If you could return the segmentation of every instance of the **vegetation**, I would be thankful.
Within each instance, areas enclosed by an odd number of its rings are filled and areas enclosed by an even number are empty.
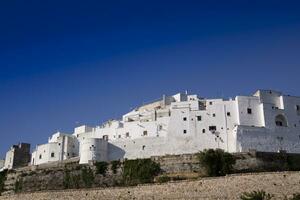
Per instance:
[[[67,189],[71,188],[71,181],[70,172],[67,170],[64,171],[63,185],[65,189]]]
[[[297,155],[289,155],[288,154],[287,159],[288,170],[293,171],[299,171],[300,169],[300,157]]]
[[[235,164],[235,160],[233,156],[229,153],[222,151],[224,150],[219,149],[213,150],[215,149],[208,149],[198,153],[198,158],[200,162],[200,163],[205,169],[208,176],[224,176],[224,175],[232,173],[233,169],[233,165]]]
[[[138,159],[134,160],[125,160],[123,170],[123,181],[125,185],[134,185],[153,182],[154,177],[160,172],[160,164],[156,163],[150,159]]]
[[[84,167],[83,169],[82,167],[81,173],[82,179],[85,185],[85,187],[92,187],[92,186],[94,182],[94,178],[95,178],[92,170],[90,170],[92,169],[88,167]]]
[[[0,172],[0,196],[3,191],[4,189],[4,183],[6,179],[7,171],[8,170],[3,170],[5,171]]]
[[[118,160],[114,161],[112,161],[111,164],[111,169],[114,175],[115,174],[117,173],[117,169],[121,164],[122,163]]]
[[[95,165],[97,169],[96,174],[100,174],[104,176],[105,176],[106,172],[108,168],[108,163],[106,162],[96,162]]]
[[[262,190],[257,190],[259,191],[245,192],[240,196],[240,199],[243,200],[270,200],[273,196],[271,194],[267,193],[266,192]]]
[[[293,194],[293,197],[290,198],[289,200],[300,200],[300,193]]]
[[[164,175],[159,177],[158,176],[157,182],[162,183],[168,182],[172,179],[168,176]]]
[[[17,193],[21,191],[22,191],[23,183],[23,181],[21,177],[20,179],[16,181],[15,185],[14,192]]]

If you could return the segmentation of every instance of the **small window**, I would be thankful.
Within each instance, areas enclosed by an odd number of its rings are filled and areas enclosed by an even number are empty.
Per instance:
[[[187,121],[187,118],[185,117],[184,116],[183,121]]]
[[[300,115],[300,105],[296,105],[296,110],[298,115]]]
[[[205,133],[207,131],[204,129],[202,129],[202,133]]]
[[[183,133],[186,134],[187,132],[187,130],[183,130]]]
[[[248,114],[252,114],[252,109],[250,108],[248,108],[247,111]]]
[[[61,144],[62,143],[58,143],[59,147]]]
[[[214,102],[209,102],[210,105],[214,104],[212,103]]]
[[[108,135],[103,135],[102,139],[108,141],[109,138]]]
[[[126,132],[126,137],[129,137],[130,136],[129,132]]]
[[[147,131],[143,131],[143,136],[147,136]]]
[[[217,127],[216,129],[216,126],[209,126],[209,131],[216,131]]]
[[[54,156],[55,158],[55,155],[53,151],[51,154],[52,159]]]
[[[42,159],[42,155],[40,153],[39,158],[40,159]]]
[[[216,114],[214,112],[212,116],[215,117],[216,117]]]
[[[197,121],[201,121],[202,119],[202,117],[201,116],[197,116]]]
[[[227,116],[231,116],[231,113],[229,112],[227,112]]]
[[[144,150],[146,146],[144,144],[142,147],[142,150]]]
[[[71,154],[67,153],[67,157],[68,156]]]
[[[118,138],[121,138],[121,135],[118,135]]]

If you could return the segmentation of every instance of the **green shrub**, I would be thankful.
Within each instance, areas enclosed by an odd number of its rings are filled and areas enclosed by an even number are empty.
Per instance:
[[[17,193],[21,191],[22,191],[23,185],[23,181],[21,177],[20,179],[15,182],[15,185],[14,192]]]
[[[157,182],[162,183],[168,182],[172,179],[168,176],[164,175],[159,177],[158,176]]]
[[[257,190],[259,191],[245,192],[240,196],[240,199],[243,200],[270,200],[273,196],[271,194],[267,193],[266,192],[262,190]]]
[[[229,153],[222,151],[224,150],[219,149],[213,150],[215,149],[208,149],[198,153],[198,158],[200,162],[200,163],[205,169],[208,176],[224,176],[224,175],[232,173],[233,167],[234,163],[235,165],[235,160],[233,156]]]
[[[287,160],[288,170],[293,171],[299,171],[300,169],[300,156],[296,155],[293,155],[291,154],[287,156]]]
[[[156,163],[150,159],[138,159],[134,160],[125,160],[123,168],[123,181],[125,185],[134,185],[144,183],[148,183],[153,182],[153,178],[160,172],[160,164]]]
[[[3,170],[5,171],[0,172],[0,196],[3,191],[4,189],[4,183],[6,179],[7,174],[7,170]]]
[[[96,174],[98,174],[105,175],[108,167],[108,163],[106,162],[96,162],[95,165],[97,169]]]
[[[70,172],[66,169],[65,168],[63,180],[63,185],[65,189],[67,189],[71,188],[71,181]]]
[[[293,194],[293,197],[288,200],[300,200],[300,193],[295,193],[297,194]]]
[[[118,161],[112,161],[111,164],[111,169],[114,174],[118,173],[117,172],[117,168],[121,165],[121,162],[117,160]]]
[[[94,182],[94,175],[92,170],[90,170],[92,169],[88,167],[84,167],[83,169],[82,167],[81,173],[82,179],[86,187],[92,187],[92,186]]]

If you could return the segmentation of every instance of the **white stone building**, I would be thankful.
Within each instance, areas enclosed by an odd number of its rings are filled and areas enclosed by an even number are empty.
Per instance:
[[[58,132],[54,134],[48,139],[48,143],[40,145],[37,145],[35,150],[33,152],[31,158],[31,165],[37,165],[50,162],[56,161],[60,161],[68,159],[74,157],[78,157],[79,153],[79,144],[77,139],[75,136]]]
[[[2,171],[4,167],[5,160],[0,160],[0,171]]]
[[[220,148],[230,152],[244,152],[254,148],[259,151],[274,152],[281,150],[289,152],[300,153],[300,97],[286,96],[279,92],[268,90],[260,90],[251,96],[238,96],[233,99],[207,99],[201,98],[196,95],[181,94],[181,93],[168,97],[164,96],[162,99],[137,108],[124,115],[121,120],[112,120],[105,123],[102,126],[94,127],[83,126],[75,128],[73,136],[77,138],[81,146],[79,149],[80,163],[86,163],[90,160],[103,160],[105,161],[126,158],[130,159],[139,158],[144,158],[152,156],[171,154],[195,153],[201,150],[211,148]],[[56,148],[49,145],[49,151]],[[38,164],[36,161],[31,164]],[[36,157],[35,152],[32,157]]]

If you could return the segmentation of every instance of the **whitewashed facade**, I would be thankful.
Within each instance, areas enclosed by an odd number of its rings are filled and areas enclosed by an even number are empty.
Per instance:
[[[220,148],[230,152],[244,152],[254,148],[259,151],[274,152],[281,150],[300,153],[300,97],[296,97],[284,95],[280,92],[269,90],[260,90],[251,96],[238,96],[233,99],[207,99],[201,98],[196,95],[190,95],[181,93],[168,97],[164,95],[162,99],[146,105],[141,106],[124,115],[121,120],[111,120],[98,127],[81,126],[76,128],[72,137],[81,144],[79,149],[80,163],[86,163],[91,160],[103,160],[105,161],[126,158],[131,159],[170,154],[175,154],[194,153],[207,148]],[[49,151],[59,151],[49,140],[48,147]],[[31,162],[35,164],[51,161],[47,159],[39,162]],[[32,157],[36,158],[38,150],[34,152]],[[61,159],[66,159],[69,157],[65,157]]]
[[[70,158],[79,156],[79,144],[77,139],[75,136],[58,132],[54,134],[48,139],[48,143],[40,145],[37,145],[35,149],[32,153],[31,160],[31,165],[37,165],[49,162],[66,160]]]

